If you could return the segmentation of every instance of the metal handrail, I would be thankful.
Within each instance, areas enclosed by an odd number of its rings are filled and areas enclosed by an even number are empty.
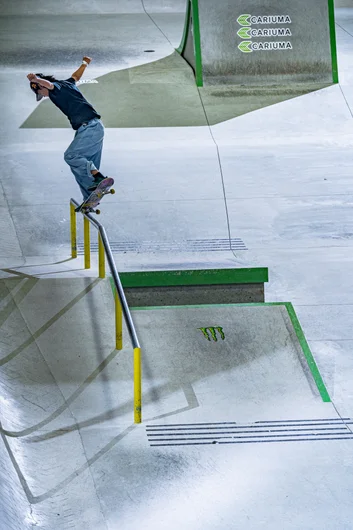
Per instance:
[[[115,264],[106,232],[103,226],[94,218],[88,213],[81,212],[84,218],[88,220],[98,230],[100,237],[99,245],[100,257],[100,277],[104,277],[104,271],[101,275],[101,266],[104,267],[101,263],[101,242],[107,258],[117,294],[132,343],[134,350],[134,371],[135,393],[134,401],[135,407],[135,423],[141,423],[141,354],[140,352],[141,348],[126,299],[119,275]],[[70,202],[71,210],[70,214],[71,224],[71,237],[72,257],[77,257],[76,234],[76,214],[75,209],[80,205],[71,197]],[[89,240],[89,230],[87,234],[85,228],[85,267],[90,268],[90,260],[86,260],[86,242],[90,247]],[[116,321],[118,321],[118,315],[116,315]],[[120,342],[121,340],[121,331],[120,333]],[[118,308],[116,310],[118,314]]]

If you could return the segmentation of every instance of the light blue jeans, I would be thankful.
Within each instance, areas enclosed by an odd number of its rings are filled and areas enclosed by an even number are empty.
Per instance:
[[[90,170],[99,170],[101,159],[104,135],[104,127],[100,119],[95,118],[80,126],[76,132],[73,140],[64,154],[64,160],[69,166],[81,190],[84,201],[90,194],[88,187],[92,185],[93,177]]]

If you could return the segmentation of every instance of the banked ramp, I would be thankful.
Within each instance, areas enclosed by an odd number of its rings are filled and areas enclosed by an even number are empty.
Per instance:
[[[244,85],[287,85],[298,83],[338,83],[334,10],[333,0],[295,0],[273,0],[265,2],[261,0],[188,0],[184,34],[178,51],[194,69],[198,86],[223,84]]]
[[[89,278],[44,279],[22,277],[0,281],[1,347],[0,369],[2,442],[0,448],[0,467],[2,475],[0,490],[0,530],[42,528],[47,530],[124,528],[133,529],[141,518],[152,524],[153,514],[162,513],[160,525],[167,515],[155,502],[168,468],[173,479],[163,493],[163,507],[168,506],[181,487],[187,499],[189,483],[184,477],[197,474],[202,458],[217,458],[224,462],[225,453],[218,453],[232,444],[232,460],[247,458],[246,453],[237,456],[237,447],[259,443],[264,447],[299,441],[315,446],[321,441],[347,444],[352,437],[349,418],[338,418],[322,381],[309,366],[300,329],[283,304],[257,304],[150,307],[132,309],[132,317],[141,341],[143,354],[143,425],[133,424],[133,366],[130,339],[124,327],[124,347],[120,352],[114,349],[114,302],[109,281]],[[209,453],[192,454],[200,445],[209,446]],[[183,510],[173,522],[182,525]],[[226,494],[229,483],[217,485]]]

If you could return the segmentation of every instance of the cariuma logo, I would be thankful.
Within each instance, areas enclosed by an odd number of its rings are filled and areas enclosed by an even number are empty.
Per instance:
[[[246,27],[242,27],[237,33],[239,37],[243,39],[247,39],[252,38],[251,33],[250,35],[251,29],[251,27],[245,28]]]
[[[251,27],[245,28],[243,27],[238,30],[237,35],[241,38],[246,40],[254,38],[279,37],[291,37],[293,32],[288,28],[270,28],[256,29]]]
[[[215,327],[197,328],[202,331],[203,334],[208,341],[211,341],[211,336],[216,343],[218,341],[216,332],[217,330],[222,340],[226,339],[223,330],[223,328],[218,326],[219,327]]]
[[[290,16],[286,15],[280,15],[258,16],[253,16],[249,14],[243,14],[238,17],[237,21],[239,25],[245,27],[250,27],[252,24],[255,25],[282,24],[291,24],[292,22]]]
[[[239,50],[245,53],[250,53],[260,51],[275,51],[292,50],[293,48],[292,44],[288,41],[282,42],[275,41],[269,42],[262,42],[242,41],[238,46]]]
[[[237,22],[242,26],[251,26],[251,22],[249,20],[251,16],[250,14],[243,14],[238,17]]]
[[[252,51],[251,45],[252,47],[252,42],[250,41],[242,41],[238,46],[239,50],[243,52],[244,53],[252,53],[253,49]]]

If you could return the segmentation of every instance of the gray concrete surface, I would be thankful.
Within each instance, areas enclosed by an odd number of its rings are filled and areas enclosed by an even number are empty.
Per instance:
[[[159,14],[167,12],[174,12],[181,13],[185,14],[186,8],[186,0],[142,0],[142,3],[146,11],[151,14]]]
[[[142,0],[129,0],[127,3],[126,0],[103,0],[88,2],[90,1],[80,0],[74,5],[68,0],[63,0],[60,4],[53,2],[49,2],[45,0],[33,0],[29,3],[24,0],[18,0],[10,3],[5,0],[1,0],[0,3],[1,14],[4,16],[13,15],[55,15],[76,14],[81,15],[90,13],[95,15],[110,14],[140,14],[144,12]]]
[[[352,226],[350,208],[353,193],[351,171],[353,96],[352,56],[353,15],[348,6],[336,10],[340,85],[284,102],[214,126],[107,129],[102,169],[117,178],[117,195],[108,198],[101,217],[112,243],[127,240],[179,243],[187,238],[242,238],[249,250],[221,252],[116,252],[119,271],[246,266],[268,266],[270,273],[266,301],[292,301],[333,401],[333,418],[353,416],[352,297]],[[141,514],[136,508],[142,497],[150,508],[144,515],[147,527],[158,528],[162,499],[171,499],[163,508],[163,526],[172,526],[182,512],[184,528],[196,529],[196,514],[202,529],[229,528],[234,521],[233,505],[237,505],[237,522],[241,528],[318,529],[351,529],[352,450],[349,441],[293,444],[255,444],[243,446],[234,453],[234,446],[212,447],[210,455],[207,448],[151,449],[145,431],[116,426],[131,404],[123,401],[116,417],[112,405],[119,387],[105,378],[105,365],[84,353],[93,344],[85,344],[71,377],[64,351],[72,361],[72,351],[49,333],[21,350],[31,336],[26,323],[15,309],[8,292],[1,314],[7,330],[1,336],[1,352],[19,352],[6,366],[6,390],[14,397],[1,401],[1,414],[18,427],[30,427],[61,408],[74,392],[78,422],[84,423],[85,452],[77,433],[75,420],[66,409],[31,440],[2,437],[0,471],[9,486],[0,498],[7,508],[1,519],[11,529],[44,528],[53,522],[55,530],[65,530],[81,519],[87,529],[136,528]],[[92,257],[92,272],[84,271],[82,255],[75,261],[69,259],[69,197],[79,195],[62,155],[73,136],[69,129],[24,129],[20,127],[36,107],[24,77],[30,68],[44,65],[60,74],[70,73],[77,63],[55,50],[57,41],[67,37],[64,20],[35,62],[27,63],[18,55],[13,64],[5,58],[0,71],[1,140],[0,241],[1,277],[17,278],[18,304],[35,294],[35,278],[83,278],[90,284],[97,269],[97,254]],[[142,29],[141,17],[146,17],[145,39],[137,44],[126,34],[115,55],[103,51],[87,73],[87,79],[151,62],[143,47],[154,42],[156,60],[172,54],[173,47],[141,9],[141,3],[131,3],[130,14],[125,3],[125,15],[136,14],[136,25]],[[177,403],[189,409],[195,402],[189,386],[168,399],[169,391],[159,385],[160,412]],[[99,386],[100,397],[81,382],[103,368]],[[56,355],[44,362],[37,344],[53,346]],[[123,362],[110,349],[106,366],[118,370]],[[29,391],[39,385],[39,405],[21,390]],[[88,35],[78,49],[78,62],[90,41]],[[74,5],[79,13],[93,8],[82,2]],[[17,9],[22,3],[5,3],[4,10]],[[72,51],[78,36],[73,34],[67,44]],[[53,371],[62,382],[60,392],[54,381]],[[128,477],[124,485],[116,485],[119,476]],[[104,499],[106,523],[98,499]],[[18,28],[26,29],[23,11]],[[182,13],[166,13],[176,18],[182,19]],[[33,276],[28,285],[21,275]],[[72,453],[74,466],[65,460]],[[38,462],[46,462],[38,474]],[[56,298],[53,292],[51,302],[55,309]],[[54,6],[43,2],[42,10]],[[153,394],[146,395],[152,407]],[[89,2],[95,9],[102,4]],[[152,380],[149,388],[161,382]],[[117,516],[117,502],[122,508]]]
[[[353,6],[353,1],[351,0],[336,0],[334,1],[336,9],[337,8],[352,8]]]
[[[132,347],[124,326],[124,348],[119,352],[114,349],[114,320],[113,299],[109,282],[87,278],[43,279],[19,276],[0,281],[2,345],[0,382],[3,444],[0,450],[3,487],[13,495],[0,495],[1,529],[96,529],[133,528],[143,519],[145,528],[229,528],[234,517],[245,528],[260,525],[283,526],[283,509],[287,514],[285,528],[292,529],[310,519],[310,528],[320,528],[325,518],[325,528],[346,528],[351,514],[352,419],[342,420],[332,404],[322,402],[284,306],[215,306],[135,310],[132,314],[143,353],[143,425],[133,425],[132,370]],[[313,480],[325,465],[325,476],[320,476],[319,502],[308,504],[305,517],[297,507],[306,505],[307,491],[298,490],[298,478],[303,485]],[[215,492],[228,500],[222,513],[208,506]],[[253,496],[260,491],[262,500],[255,510],[239,493],[245,489]],[[323,504],[331,503],[333,495],[340,498],[339,512],[323,510]],[[215,340],[207,338],[200,328],[219,325]],[[184,510],[175,510],[181,498]],[[269,513],[268,506],[274,504],[279,507]],[[292,496],[291,505],[285,499],[290,491]],[[338,476],[345,482],[344,495]],[[273,484],[279,484],[282,494],[277,492]]]
[[[68,0],[63,0],[60,4],[54,3],[50,3],[45,0],[33,0],[29,3],[24,0],[17,0],[10,3],[5,0],[0,0],[0,10],[2,15],[41,15],[45,14],[52,15],[75,14],[79,15],[91,13],[95,15],[110,14],[140,14],[147,12],[151,14],[176,13],[185,13],[186,0],[127,0],[109,0],[89,1],[81,0],[74,5]]]

